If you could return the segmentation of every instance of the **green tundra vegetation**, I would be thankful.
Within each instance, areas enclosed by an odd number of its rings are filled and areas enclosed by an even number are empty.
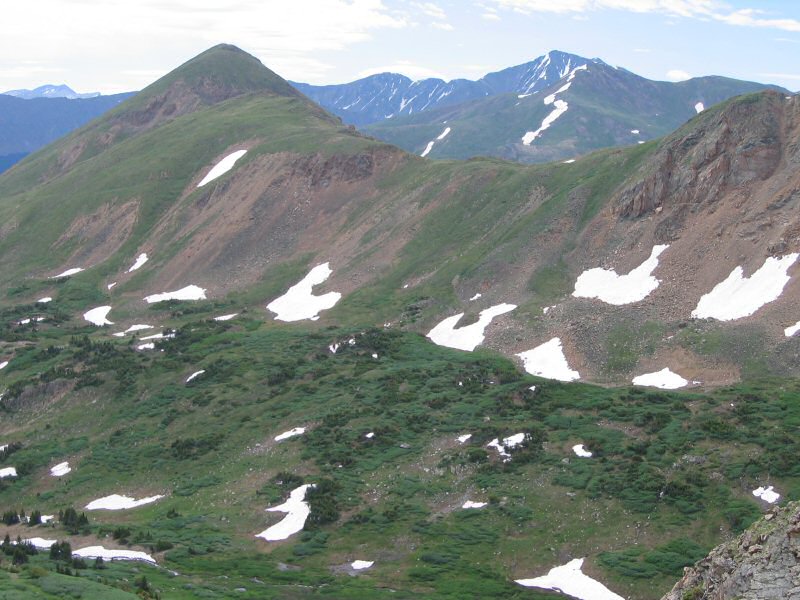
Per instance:
[[[769,482],[789,499],[800,495],[798,381],[756,380],[709,392],[670,392],[561,383],[524,375],[512,362],[487,350],[466,353],[435,346],[418,334],[391,329],[352,329],[324,324],[278,324],[254,309],[226,322],[214,322],[215,302],[165,303],[155,308],[176,332],[175,338],[157,341],[155,351],[136,352],[137,337],[110,338],[107,331],[66,322],[59,299],[45,305],[12,306],[3,310],[4,339],[16,342],[16,357],[3,372],[7,387],[0,403],[5,438],[0,467],[15,466],[19,477],[0,479],[0,503],[8,536],[0,563],[0,598],[87,598],[297,598],[322,595],[345,598],[533,598],[550,596],[515,585],[513,579],[540,575],[571,558],[587,556],[586,570],[625,598],[657,599],[688,565],[759,517],[763,508],[750,490]],[[312,510],[303,531],[282,542],[265,542],[254,537],[283,516],[263,509],[284,502],[291,490],[304,483],[317,484],[307,499]],[[39,551],[11,541],[35,537],[54,539],[73,548],[97,544],[126,546],[151,553],[159,564],[69,559],[69,552]],[[114,493],[138,497],[165,494],[158,502],[124,511],[85,511],[88,501]],[[529,435],[505,463],[487,442],[521,432]],[[346,566],[355,559],[376,561],[371,569],[348,574]],[[51,477],[48,468],[67,459],[73,471],[62,477]],[[34,309],[48,322],[8,325]],[[274,436],[301,425],[307,433],[275,443]],[[570,448],[582,442],[594,457],[578,458]],[[461,509],[466,499],[489,503],[482,509]],[[59,516],[53,522],[33,525],[43,514]],[[206,372],[185,384],[188,375],[202,368]],[[463,445],[455,438],[468,432],[473,436]]]

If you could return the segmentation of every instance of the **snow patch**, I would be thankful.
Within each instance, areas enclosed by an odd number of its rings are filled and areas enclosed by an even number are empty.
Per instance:
[[[632,383],[635,385],[655,387],[663,389],[677,389],[685,386],[690,382],[679,375],[673,372],[669,368],[665,368],[660,371],[640,375],[633,378]]]
[[[570,159],[563,161],[563,164],[571,164],[575,162],[575,159]]]
[[[150,350],[155,348],[155,344],[151,342],[149,343],[141,344],[137,346],[138,351],[139,350]]]
[[[472,434],[464,434],[457,437],[458,442],[462,444],[468,441],[472,436]]]
[[[800,330],[800,321],[798,321],[795,325],[785,328],[784,331],[786,337],[791,337]]]
[[[280,320],[289,322],[308,319],[318,320],[320,311],[332,308],[341,298],[341,293],[335,292],[330,292],[320,296],[313,295],[312,290],[314,286],[322,283],[328,279],[332,272],[328,262],[315,266],[299,283],[293,286],[284,294],[267,305],[267,309],[276,314],[275,320]]]
[[[751,492],[752,494],[770,504],[776,503],[780,499],[780,494],[774,491],[773,486],[765,487],[759,487]]]
[[[101,558],[105,560],[129,560],[147,562],[153,564],[157,563],[150,555],[140,551],[125,550],[119,549],[107,549],[102,546],[90,546],[73,551],[73,555],[81,558],[92,559]]]
[[[189,285],[179,290],[171,292],[166,292],[158,294],[150,295],[143,299],[148,303],[153,303],[170,300],[197,300],[206,299],[206,290],[195,285]]]
[[[470,298],[469,297],[469,301],[473,301],[477,300],[482,297],[482,295],[481,293],[477,293]]]
[[[86,312],[83,316],[85,320],[95,325],[100,326],[109,325],[114,324],[106,318],[112,307],[107,305],[103,306],[97,307]]]
[[[691,315],[697,318],[712,318],[723,321],[734,320],[751,315],[764,305],[777,299],[790,279],[786,272],[797,261],[798,253],[793,253],[779,258],[769,256],[762,266],[748,278],[744,278],[742,267],[737,266],[727,278],[702,297]]]
[[[117,282],[113,282],[107,285],[107,290],[109,290],[113,288],[113,287],[117,285]]]
[[[636,129],[632,129],[634,130],[630,130],[630,133],[636,135],[638,135],[640,132],[640,130]]]
[[[288,500],[280,505],[266,509],[266,511],[288,513],[281,521],[255,536],[265,539],[267,541],[274,541],[283,540],[300,531],[304,526],[306,520],[310,512],[310,506],[305,501],[305,496],[308,489],[314,487],[314,484],[304,484],[295,489],[291,492]]]
[[[703,102],[697,102],[694,106],[694,108],[697,114],[701,113],[705,108]]]
[[[175,337],[175,333],[159,333],[148,336],[142,337],[141,340],[143,341],[157,339],[171,339]]]
[[[66,475],[73,470],[69,467],[69,463],[65,461],[58,464],[54,466],[50,469],[50,475],[56,477],[60,477]]]
[[[136,259],[133,265],[128,269],[128,273],[132,272],[138,269],[142,266],[148,261],[148,257],[146,253],[141,253]]]
[[[164,497],[163,495],[157,495],[136,500],[133,498],[122,495],[114,494],[90,502],[85,508],[88,510],[121,510],[135,508],[147,504],[152,503]]]
[[[554,103],[555,108],[551,113],[544,118],[540,126],[537,130],[527,132],[523,135],[522,140],[523,145],[529,146],[541,133],[547,129],[562,115],[568,110],[568,102],[561,100],[556,100]]]
[[[526,372],[542,377],[564,381],[572,381],[580,378],[579,372],[571,369],[564,354],[561,339],[557,337],[528,351],[516,354],[522,360]]]
[[[71,268],[57,275],[49,277],[49,279],[57,279],[71,276],[80,272],[84,270],[83,268],[79,267],[74,267],[76,268]]]
[[[154,327],[146,324],[133,324],[129,328],[122,332],[119,332],[112,334],[116,337],[124,337],[125,334],[137,331],[150,329]]]
[[[8,477],[17,477],[17,470],[13,467],[6,467],[4,468],[0,468],[0,479]]]
[[[503,462],[507,462],[511,460],[511,456],[506,450],[521,444],[526,438],[527,434],[523,432],[505,438],[501,441],[497,438],[494,439],[487,444],[487,448],[495,448],[503,459]]]
[[[9,361],[3,361],[1,362],[0,363],[0,369],[2,369],[9,365]]]
[[[517,583],[525,587],[532,587],[560,592],[581,600],[624,600],[624,598],[608,589],[601,583],[582,573],[581,569],[584,558],[570,560],[567,564],[553,568],[546,575],[531,579],[524,579],[516,580]]]
[[[642,300],[658,287],[660,281],[651,275],[658,265],[658,257],[670,246],[666,245],[655,245],[652,250],[650,257],[637,267],[625,275],[619,275],[613,270],[608,270],[601,268],[595,268],[584,271],[576,281],[572,296],[586,298],[596,298],[611,305],[621,305],[628,304]]]
[[[306,430],[304,427],[296,427],[285,432],[280,434],[274,438],[275,441],[279,441],[300,435],[304,434]]]
[[[420,155],[421,157],[425,157],[429,154],[433,147],[435,143],[435,141],[431,141],[429,142],[428,142],[426,147],[422,153]]]
[[[185,381],[185,383],[188,383],[200,375],[206,372],[204,371],[206,370],[200,370],[191,374]]]
[[[37,303],[48,303],[52,301],[53,300],[52,297],[44,297],[37,300]]]
[[[572,447],[573,452],[579,457],[584,458],[589,458],[593,456],[592,452],[585,449],[584,444],[577,444]]]
[[[450,127],[446,127],[444,131],[438,136],[437,136],[436,140],[441,140],[443,139],[450,133],[451,129]]]
[[[351,563],[351,568],[354,570],[362,570],[370,568],[374,565],[374,561],[356,560]]]
[[[232,314],[221,315],[213,318],[214,321],[227,321],[232,319],[236,317],[240,313],[230,313]]]
[[[33,538],[27,538],[22,541],[31,545],[38,549],[43,550],[49,549],[53,545],[58,541],[46,539],[39,537],[35,537]]]
[[[479,509],[485,507],[489,503],[483,502],[476,502],[468,500],[462,505],[462,509],[474,509],[472,508]]]
[[[470,325],[456,329],[455,326],[465,313],[462,313],[446,318],[433,328],[426,336],[438,345],[470,351],[483,342],[485,329],[495,317],[510,312],[517,307],[512,304],[503,303],[487,308],[480,312],[478,321]]]
[[[213,180],[221,176],[230,170],[239,159],[246,154],[247,150],[239,150],[228,155],[219,161],[207,174],[196,187],[201,187]]]

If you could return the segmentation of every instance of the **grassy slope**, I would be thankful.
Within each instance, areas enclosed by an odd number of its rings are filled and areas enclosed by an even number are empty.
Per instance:
[[[768,480],[792,498],[800,491],[792,433],[800,418],[797,383],[764,383],[704,394],[679,394],[543,382],[520,374],[507,360],[485,353],[462,353],[433,346],[414,334],[272,324],[255,312],[226,325],[200,319],[216,314],[200,304],[195,315],[173,316],[169,324],[182,327],[176,339],[163,344],[164,353],[134,353],[125,340],[106,344],[101,332],[82,342],[79,329],[42,325],[39,331],[17,327],[13,334],[31,343],[3,373],[10,390],[5,396],[2,443],[21,441],[24,447],[1,462],[19,469],[20,478],[2,483],[0,505],[50,514],[110,493],[168,494],[163,501],[132,511],[90,514],[90,534],[102,538],[121,525],[132,530],[125,538],[142,547],[168,542],[173,548],[157,555],[161,565],[182,575],[144,566],[135,567],[167,597],[303,597],[319,586],[338,597],[377,597],[394,588],[393,597],[536,597],[535,593],[515,588],[510,579],[538,574],[572,556],[589,556],[588,569],[620,593],[632,598],[657,598],[680,572],[683,556],[695,557],[760,513],[748,490]],[[333,481],[336,489],[326,497],[334,503],[340,518],[279,544],[259,543],[252,536],[277,520],[262,509],[281,502],[292,487],[274,481],[279,472],[289,472],[309,482]],[[482,448],[490,439],[520,431],[533,432],[537,440],[505,466]],[[22,387],[65,375],[79,387],[62,399],[53,401],[46,389],[14,399]],[[357,558],[375,560],[377,566],[356,578],[332,573],[329,568]],[[111,571],[81,571],[124,587],[135,577],[131,565],[117,564]],[[16,533],[68,539],[67,533],[58,526],[12,529]],[[306,435],[277,444],[271,438],[300,424],[311,428]],[[74,471],[60,480],[47,476],[47,468],[68,458]],[[476,512],[457,509],[465,499],[489,501],[490,507]],[[597,457],[579,461],[569,449],[583,441]],[[357,342],[332,355],[326,346],[353,336]],[[30,587],[44,582],[24,569],[19,575]],[[185,386],[185,376],[203,367],[207,373]],[[31,564],[50,570],[53,562],[35,556]],[[474,435],[463,447],[453,439],[466,431]],[[10,589],[13,579],[0,579],[0,589]],[[298,566],[300,570],[279,570],[280,563]]]

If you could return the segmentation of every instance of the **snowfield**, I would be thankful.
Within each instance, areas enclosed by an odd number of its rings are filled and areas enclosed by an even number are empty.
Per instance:
[[[655,245],[652,250],[649,258],[640,265],[625,275],[619,275],[613,270],[608,270],[601,268],[594,268],[583,272],[576,281],[572,296],[582,298],[595,298],[612,305],[621,305],[628,304],[642,300],[658,287],[660,281],[651,275],[658,265],[658,257],[670,246],[666,245]]]
[[[501,457],[503,457],[503,462],[507,462],[511,460],[511,456],[507,451],[507,450],[523,443],[527,435],[526,433],[522,432],[510,436],[503,439],[502,442],[497,438],[490,441],[487,445],[488,448],[493,448],[497,450]]]
[[[632,383],[635,385],[655,387],[662,389],[677,389],[685,386],[690,382],[679,375],[673,372],[667,367],[662,370],[637,376],[632,379]]]
[[[572,447],[573,452],[579,457],[584,458],[589,458],[593,456],[593,453],[585,449],[584,444],[577,444]]]
[[[306,430],[304,427],[296,427],[280,434],[274,438],[275,441],[279,441],[304,434]]]
[[[566,595],[582,600],[625,600],[623,597],[611,591],[599,582],[584,574],[581,570],[584,558],[570,560],[567,564],[553,568],[546,575],[535,578],[515,580],[517,583],[525,587],[532,587],[560,592]]]
[[[143,299],[148,303],[153,303],[170,300],[206,300],[205,289],[195,285],[189,285],[179,290],[171,292],[166,292],[158,294],[150,295]]]
[[[547,129],[561,116],[568,110],[568,103],[562,100],[556,99],[556,95],[569,89],[578,71],[583,70],[587,70],[587,65],[582,65],[573,69],[570,73],[566,83],[555,92],[545,97],[543,101],[545,105],[552,105],[555,107],[553,111],[545,117],[540,126],[537,130],[526,132],[522,137],[522,141],[523,145],[529,146],[541,133]]]
[[[83,271],[84,269],[80,267],[76,267],[68,269],[61,273],[57,275],[49,277],[49,279],[56,279],[70,276],[78,273]]]
[[[504,303],[487,308],[480,312],[478,321],[470,325],[456,329],[455,325],[465,315],[462,313],[446,318],[433,328],[426,336],[438,345],[467,351],[471,351],[485,340],[484,331],[495,317],[510,312],[517,307],[512,304]]]
[[[69,466],[69,462],[62,462],[50,468],[50,475],[56,477],[60,477],[67,474],[73,470]]]
[[[757,497],[770,504],[776,503],[780,499],[780,494],[774,491],[773,486],[769,486],[767,487],[759,487],[752,491],[752,494]]]
[[[91,559],[101,558],[104,560],[126,560],[141,561],[156,564],[156,561],[150,555],[140,551],[125,550],[119,549],[107,549],[102,546],[90,546],[73,551],[73,556],[82,558]]]
[[[314,484],[304,484],[295,489],[291,492],[288,500],[280,505],[266,509],[266,511],[287,513],[285,517],[278,523],[255,536],[262,538],[267,541],[277,541],[286,539],[292,535],[302,530],[306,520],[310,512],[310,507],[305,501],[305,496],[308,489],[314,487]]]
[[[228,155],[219,161],[207,174],[196,187],[201,187],[231,170],[237,161],[246,154],[247,150],[238,150]]]
[[[202,374],[205,373],[205,370],[199,370],[189,375],[185,381],[185,383],[189,383],[190,382],[197,377]]]
[[[561,339],[557,337],[528,351],[516,354],[522,360],[526,372],[534,375],[566,382],[576,380],[580,378],[579,372],[571,369],[564,354]]]
[[[326,281],[332,273],[328,262],[315,266],[300,282],[293,286],[284,294],[267,305],[267,309],[276,314],[275,320],[290,322],[309,319],[318,320],[320,311],[330,309],[340,300],[342,295],[337,292],[331,292],[318,296],[312,294],[313,287]]]
[[[691,314],[696,318],[711,318],[723,321],[735,320],[751,315],[764,305],[777,299],[790,279],[787,273],[788,269],[795,263],[800,254],[792,253],[779,258],[768,256],[762,266],[749,277],[744,278],[742,266],[737,266],[725,280],[718,284],[708,293],[701,297],[696,308]]]
[[[118,337],[124,337],[128,333],[130,333],[142,330],[152,329],[154,327],[146,324],[134,324],[127,328],[125,331],[121,332],[114,333],[113,336]]]
[[[112,307],[107,305],[103,306],[97,307],[86,312],[83,316],[85,320],[97,326],[112,325],[113,323],[106,318]]]
[[[137,258],[132,266],[128,269],[128,273],[138,270],[142,266],[148,261],[148,257],[146,253],[141,253]]]
[[[114,494],[90,502],[85,508],[88,510],[121,510],[134,508],[154,502],[164,497],[163,495],[157,495],[138,500],[122,495]]]

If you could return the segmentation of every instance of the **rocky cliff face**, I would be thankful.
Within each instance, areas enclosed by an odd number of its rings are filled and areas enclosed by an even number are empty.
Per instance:
[[[662,600],[790,600],[800,598],[800,502],[793,502],[784,507],[774,509],[739,537],[714,549],[709,555],[694,566],[685,570],[684,576]]]

